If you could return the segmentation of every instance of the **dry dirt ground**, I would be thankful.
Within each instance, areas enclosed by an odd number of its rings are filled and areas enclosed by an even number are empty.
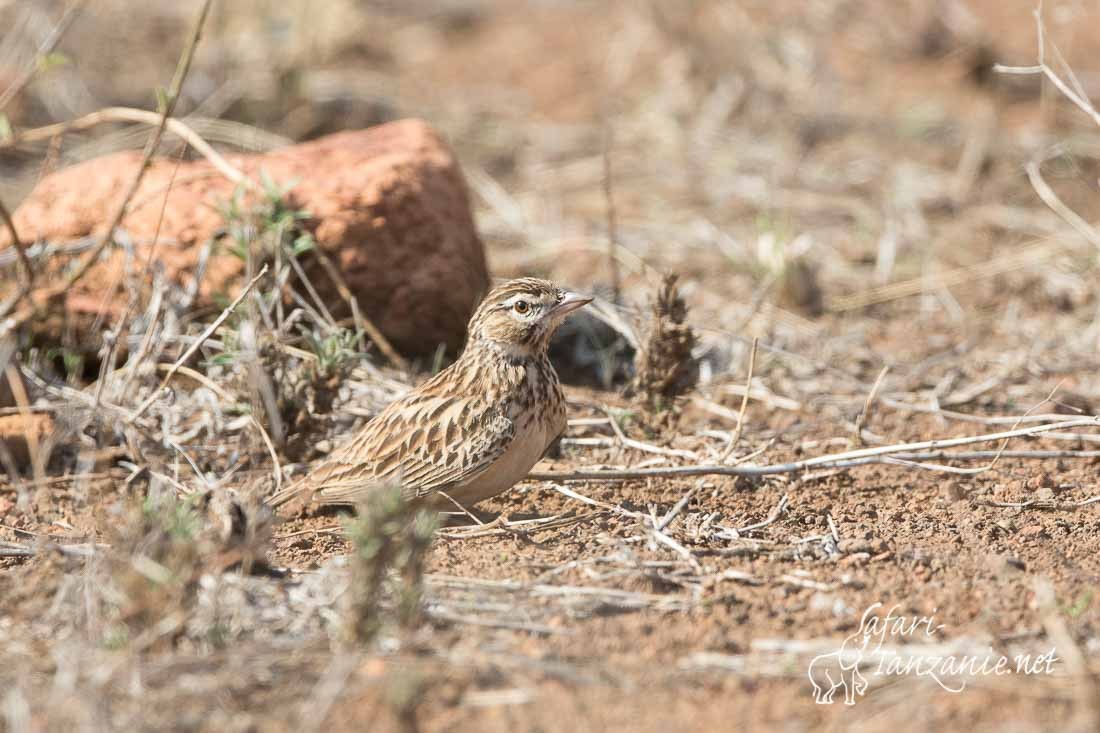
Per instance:
[[[819,465],[766,476],[663,476],[626,480],[531,480],[442,527],[425,559],[424,618],[357,646],[343,638],[349,545],[338,512],[281,520],[246,547],[181,549],[175,524],[157,535],[136,505],[151,485],[200,487],[196,472],[243,492],[245,472],[271,473],[265,445],[239,431],[195,430],[178,449],[146,450],[147,467],[65,387],[63,374],[28,383],[39,408],[71,428],[41,477],[0,484],[0,726],[8,730],[729,730],[1095,730],[1100,724],[1100,512],[1094,415],[1100,410],[1096,233],[1087,223],[1100,220],[1100,130],[1047,83],[992,72],[991,63],[1034,64],[1035,26],[1028,3],[969,2],[460,2],[369,7],[339,3],[306,34],[271,3],[221,10],[198,59],[189,105],[296,139],[409,114],[425,117],[447,133],[467,171],[494,277],[535,274],[608,295],[606,162],[610,163],[624,318],[643,335],[660,272],[677,271],[699,341],[700,383],[663,410],[646,407],[608,375],[617,360],[603,331],[580,331],[559,350],[573,419],[560,453],[536,467],[541,473],[636,467],[775,465],[834,453],[1080,421],[1055,432],[955,446],[970,457],[934,454],[848,466]],[[72,27],[72,66],[54,81],[60,95],[87,74],[85,93],[103,104],[133,101],[168,75],[188,13],[149,12],[161,44],[111,36],[119,3],[107,3]],[[884,653],[921,661],[1045,658],[1021,674],[884,674],[866,647],[855,704],[816,704],[808,670],[815,657],[859,645],[865,611],[877,604]],[[384,371],[363,357],[333,413],[314,424],[319,453],[422,374]],[[1044,18],[1084,93],[1100,99],[1096,3],[1047,2]],[[61,161],[128,144],[118,131],[57,150],[5,152],[5,201],[21,194],[48,154]],[[45,84],[15,108],[26,126],[52,121]],[[1041,201],[1043,187],[1083,218],[1076,229]],[[742,430],[737,429],[753,338],[760,340]],[[230,370],[208,376],[244,403],[248,393]],[[84,368],[66,387],[94,392],[95,368]],[[250,82],[226,91],[226,79],[248,71]],[[157,383],[139,378],[133,405]],[[91,57],[98,42],[114,53]]]

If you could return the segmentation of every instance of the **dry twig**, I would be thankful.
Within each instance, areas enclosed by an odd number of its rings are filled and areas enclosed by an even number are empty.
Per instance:
[[[70,132],[85,130],[103,123],[116,122],[133,122],[157,127],[161,125],[162,115],[151,111],[125,107],[108,107],[72,120],[20,132],[5,140],[0,140],[0,149],[25,143],[52,139]],[[182,120],[177,118],[170,118],[164,123],[166,132],[173,133],[206,159],[216,170],[233,183],[256,191],[260,190],[261,186],[231,163]]]
[[[1040,74],[1052,83],[1064,97],[1090,118],[1096,125],[1100,127],[1100,113],[1082,91],[1075,91],[1046,61],[1047,40],[1042,14],[1042,4],[1041,0],[1033,12],[1036,28],[1038,62],[1035,66],[1019,67],[996,64],[993,70],[1007,74]],[[1028,179],[1043,202],[1082,236],[1096,247],[1100,249],[1100,232],[1064,203],[1042,177],[1040,169],[1041,160],[1032,160],[1027,167]],[[1072,71],[1066,67],[1070,79],[1081,89]],[[1057,47],[1051,44],[1057,61],[1062,59]]]
[[[366,334],[371,340],[395,367],[403,371],[408,371],[408,362],[394,348],[390,342],[377,327],[370,318],[361,312],[357,299],[351,292],[344,278],[329,256],[317,247],[313,253],[333,282],[342,298],[349,305],[357,329]]]
[[[755,368],[759,339],[754,337],[752,343],[744,393],[738,414],[736,429],[729,448],[719,461],[724,464],[725,460],[739,441],[743,432],[744,421],[751,390],[751,386]]]
[[[1100,126],[1100,114],[1087,98],[1074,91],[1046,62],[1046,47],[1045,28],[1042,18],[1042,1],[1033,12],[1036,23],[1036,28],[1038,48],[1038,61],[1036,65],[1023,67],[995,64],[993,68],[996,72],[1008,74],[1025,75],[1041,74],[1046,78],[1071,102]]]
[[[844,468],[897,461],[926,461],[935,458],[968,459],[1003,456],[1010,457],[1010,452],[1004,451],[955,454],[944,452],[943,449],[963,445],[1004,440],[1085,426],[1100,427],[1100,418],[1086,418],[1045,424],[995,433],[968,437],[923,441],[874,447],[815,457],[799,461],[762,466],[699,465],[662,468],[533,473],[527,477],[532,480],[557,481],[624,480],[659,477],[720,475],[735,476],[761,476],[794,473],[817,467]],[[1058,456],[1081,455],[1082,452],[1055,451]],[[1029,451],[1027,457],[1046,457]]]
[[[127,424],[131,424],[149,408],[168,384],[176,373],[185,363],[222,324],[227,319],[255,285],[267,272],[268,266],[265,264],[260,271],[241,291],[238,295],[202,333],[176,361],[169,369],[158,386],[142,404],[126,418]]]
[[[878,392],[889,370],[889,365],[882,368],[875,381],[869,393],[862,409],[855,422],[854,430],[855,440],[858,445],[863,445],[862,432],[863,425],[869,414]]]
[[[10,213],[4,204],[0,200],[0,217],[8,231],[12,245],[16,252],[23,274],[23,282],[21,286],[23,293],[29,292],[33,284],[34,270],[31,262],[27,255],[25,245],[20,238]]]

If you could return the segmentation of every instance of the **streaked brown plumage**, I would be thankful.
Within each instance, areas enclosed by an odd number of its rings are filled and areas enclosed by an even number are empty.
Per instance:
[[[490,292],[470,320],[466,348],[455,363],[390,405],[299,482],[270,498],[275,507],[297,498],[320,505],[358,504],[374,486],[398,482],[408,497],[441,509],[455,508],[452,500],[466,506],[505,491],[524,477],[566,427],[565,405],[558,378],[546,355],[550,337],[567,314],[591,301],[587,298],[561,290],[548,281],[526,277],[508,282]]]

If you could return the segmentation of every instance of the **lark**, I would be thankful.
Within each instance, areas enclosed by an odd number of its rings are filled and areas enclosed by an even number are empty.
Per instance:
[[[439,510],[457,511],[505,491],[524,478],[566,428],[566,409],[559,379],[547,356],[550,337],[569,314],[589,303],[591,298],[565,291],[542,279],[523,278],[510,281],[490,291],[469,322],[466,346],[457,361],[386,408],[296,484],[272,497],[274,507],[294,499],[316,505],[357,505],[376,487],[398,483],[406,498]]]

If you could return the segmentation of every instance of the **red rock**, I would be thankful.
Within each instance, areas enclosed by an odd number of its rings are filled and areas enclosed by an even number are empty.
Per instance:
[[[429,354],[442,342],[455,351],[462,344],[467,320],[490,283],[483,248],[474,226],[465,182],[454,156],[428,124],[412,118],[360,131],[344,132],[261,155],[226,156],[236,166],[257,181],[261,171],[278,184],[295,184],[287,196],[289,205],[312,214],[302,225],[336,262],[361,308],[393,343],[406,354]],[[122,227],[137,244],[137,255],[128,263],[120,247],[103,258],[65,299],[68,315],[86,318],[89,311],[121,312],[125,304],[124,276],[140,274],[149,243],[160,229],[157,254],[170,280],[182,286],[191,282],[204,245],[224,224],[219,205],[230,200],[236,187],[204,160],[178,162],[172,157],[153,161]],[[22,239],[63,241],[103,232],[133,177],[141,154],[129,151],[88,161],[47,176],[15,212],[15,222]],[[243,262],[224,251],[212,257],[199,291],[199,304],[211,304],[214,294],[235,294],[242,283]],[[348,311],[321,267],[307,259],[306,272],[336,313]],[[62,264],[54,260],[47,271],[56,276]],[[7,245],[7,232],[0,232],[0,246]]]
[[[52,418],[45,414],[32,414],[25,416],[20,414],[0,416],[0,440],[11,454],[18,468],[25,474],[30,474],[30,458],[29,437],[36,438],[39,445],[52,433],[54,426]]]

